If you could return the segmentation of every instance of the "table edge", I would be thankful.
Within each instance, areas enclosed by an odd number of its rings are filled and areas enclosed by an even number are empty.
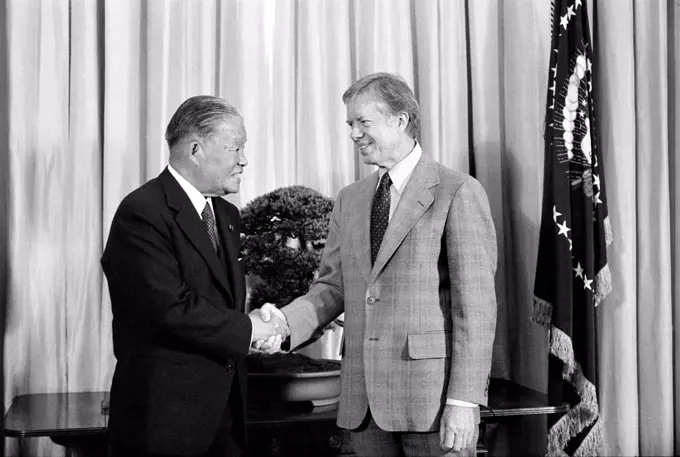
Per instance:
[[[89,428],[82,428],[66,430],[60,429],[51,429],[35,430],[25,431],[27,430],[0,429],[0,435],[5,437],[18,438],[49,437],[67,437],[72,436],[95,435],[106,434],[106,427],[91,427]]]

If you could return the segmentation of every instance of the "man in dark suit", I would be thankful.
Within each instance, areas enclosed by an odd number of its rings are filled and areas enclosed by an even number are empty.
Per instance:
[[[173,115],[165,133],[170,152],[169,165],[162,173],[125,197],[116,212],[101,262],[108,282],[113,314],[113,344],[117,362],[111,388],[110,418],[108,431],[113,454],[118,456],[163,455],[200,456],[238,456],[245,443],[245,376],[244,358],[254,341],[278,339],[287,329],[282,321],[263,322],[258,311],[244,315],[245,279],[238,261],[240,245],[240,218],[238,208],[219,197],[239,191],[241,174],[247,163],[243,148],[247,139],[243,118],[236,109],[218,97],[198,96],[186,100]]]

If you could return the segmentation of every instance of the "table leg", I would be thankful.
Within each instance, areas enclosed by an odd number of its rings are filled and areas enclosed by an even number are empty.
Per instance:
[[[486,425],[484,421],[481,421],[479,425],[479,435],[477,444],[476,455],[481,456],[487,454],[488,450],[486,446]]]

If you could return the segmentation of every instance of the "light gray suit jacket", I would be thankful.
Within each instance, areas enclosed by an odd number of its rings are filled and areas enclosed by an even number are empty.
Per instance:
[[[385,234],[375,265],[371,267],[369,230],[371,206],[378,180],[378,172],[341,190],[332,212],[327,242],[320,265],[319,276],[307,293],[284,308],[291,331],[291,347],[295,348],[313,337],[315,329],[326,325],[344,311],[345,315],[342,390],[338,415],[338,426],[350,429],[358,427],[366,415],[369,406],[375,422],[385,431],[437,431],[446,397],[486,405],[497,310],[494,283],[497,259],[496,236],[485,191],[475,178],[446,168],[422,156],[407,184]]]

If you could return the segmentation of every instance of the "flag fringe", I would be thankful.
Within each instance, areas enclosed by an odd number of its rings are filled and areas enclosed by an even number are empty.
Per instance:
[[[590,432],[578,448],[574,453],[574,457],[585,457],[596,456],[600,454],[604,432],[601,418],[598,418]]]
[[[534,296],[533,299],[533,310],[532,314],[531,319],[534,323],[549,327],[552,322],[552,317],[553,305],[550,303],[538,297]]]
[[[598,306],[601,301],[605,299],[608,294],[612,291],[612,283],[611,272],[608,265],[609,264],[605,264],[601,270],[597,274],[595,279],[594,300],[594,306]]]
[[[552,326],[551,330],[550,353],[562,361],[564,365],[562,372],[563,379],[574,387],[580,399],[579,403],[574,406],[553,425],[549,431],[546,455],[550,457],[556,457],[566,455],[563,450],[572,439],[599,418],[599,408],[595,386],[586,378],[579,363],[575,360],[572,341],[568,335],[558,328]],[[578,449],[585,446],[582,452],[587,452],[594,448],[596,453],[588,453],[582,455],[596,455],[602,433],[601,427],[596,426],[592,428],[581,444]]]
[[[607,246],[611,245],[613,241],[613,232],[611,222],[609,216],[606,216],[603,222],[603,226],[605,237],[605,241]]]

